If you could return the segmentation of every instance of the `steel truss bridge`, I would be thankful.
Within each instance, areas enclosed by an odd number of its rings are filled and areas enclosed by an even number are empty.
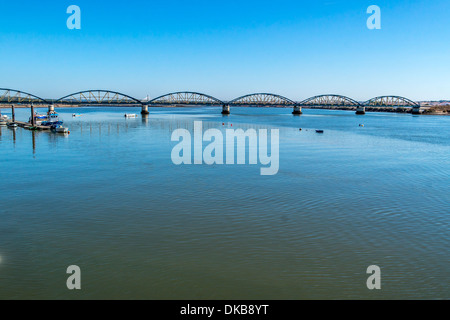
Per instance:
[[[246,95],[229,101],[224,101],[206,94],[195,92],[177,92],[164,95],[151,100],[141,100],[119,92],[104,90],[89,90],[70,94],[58,99],[52,99],[42,98],[32,94],[17,90],[0,88],[0,105],[49,105],[62,106],[66,105],[81,106],[142,106],[143,108],[163,106],[221,106],[225,108],[246,106],[251,107],[293,107],[300,111],[302,107],[309,108],[349,108],[354,109],[370,107],[375,108],[407,108],[420,109],[420,104],[404,97],[396,96],[382,96],[373,98],[365,102],[360,102],[346,96],[331,94],[315,96],[302,101],[295,101],[277,94],[265,93],[258,93]]]

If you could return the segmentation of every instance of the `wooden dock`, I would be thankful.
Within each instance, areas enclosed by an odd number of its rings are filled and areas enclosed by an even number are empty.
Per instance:
[[[49,126],[34,125],[34,127],[31,123],[27,122],[15,121],[15,122],[18,126],[26,129],[33,130],[47,131],[51,129]]]

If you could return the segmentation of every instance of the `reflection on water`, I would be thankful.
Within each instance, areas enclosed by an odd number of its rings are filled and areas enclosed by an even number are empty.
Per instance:
[[[3,182],[0,186],[0,256],[5,257],[0,265],[0,298],[138,298],[161,299],[281,299],[330,298],[449,298],[449,184],[450,118],[376,113],[358,117],[352,112],[308,110],[300,117],[293,117],[290,109],[271,109],[235,108],[230,116],[222,117],[219,108],[185,108],[153,109],[147,118],[126,119],[122,116],[130,109],[60,109],[71,134],[67,135],[0,127],[0,169]],[[202,119],[204,128],[280,129],[280,171],[275,177],[259,176],[259,166],[176,166],[171,163],[172,131],[179,128],[193,130],[193,122]],[[66,268],[73,264],[81,266],[83,290],[75,296],[65,288]],[[376,293],[366,289],[366,267],[375,264],[382,268],[382,290]],[[25,119],[29,112],[21,109],[15,111],[18,119]],[[83,113],[82,117],[71,118],[72,113]],[[325,130],[323,135],[316,134],[315,129]]]

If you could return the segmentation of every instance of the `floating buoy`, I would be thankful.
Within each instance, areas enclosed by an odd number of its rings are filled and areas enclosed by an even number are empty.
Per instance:
[[[302,131],[302,128],[300,128],[299,131]]]
[[[364,124],[360,124],[359,127],[364,127]]]

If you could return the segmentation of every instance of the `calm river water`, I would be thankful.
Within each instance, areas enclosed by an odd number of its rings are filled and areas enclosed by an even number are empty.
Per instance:
[[[124,112],[140,113],[138,109],[116,108],[59,109],[71,132],[69,136],[0,127],[0,299],[360,299],[385,299],[450,298],[450,231],[450,117],[376,113],[359,116],[346,111],[305,110],[302,116],[294,117],[289,109],[232,108],[230,116],[222,116],[219,108],[182,108],[152,109],[149,118],[124,119]],[[179,127],[192,131],[194,121],[203,121],[204,128],[280,129],[279,173],[273,176],[260,176],[261,165],[173,165],[170,152],[177,143],[171,141],[172,132]],[[66,268],[71,265],[79,265],[82,275],[82,291],[68,291]],[[381,267],[382,290],[369,291],[366,285],[367,269],[371,264]],[[16,111],[18,120],[28,120],[29,109]],[[315,129],[325,129],[324,134],[316,134]],[[74,111],[84,116],[72,118]]]

